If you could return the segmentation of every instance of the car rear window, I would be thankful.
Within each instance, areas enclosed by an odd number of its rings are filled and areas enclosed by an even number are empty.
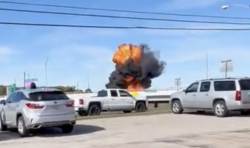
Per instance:
[[[232,91],[236,90],[236,88],[235,81],[215,81],[214,84],[214,90],[217,91]]]
[[[102,91],[98,91],[97,96],[100,97],[106,97],[108,94],[106,90],[100,90]]]
[[[241,79],[243,80],[239,80],[239,83],[241,90],[250,90],[250,79]]]
[[[38,92],[30,93],[29,96],[30,100],[33,101],[47,101],[62,100],[69,100],[69,97],[67,95],[60,91],[41,91],[43,92]]]

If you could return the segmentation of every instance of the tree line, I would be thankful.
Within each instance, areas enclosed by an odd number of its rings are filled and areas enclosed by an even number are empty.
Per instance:
[[[55,86],[50,88],[56,88],[66,93],[74,92],[83,93],[85,92],[82,90],[75,89],[77,88],[74,86]],[[0,96],[5,95],[6,95],[7,91],[7,87],[8,86],[0,85]],[[22,87],[17,87],[16,90],[24,88]]]

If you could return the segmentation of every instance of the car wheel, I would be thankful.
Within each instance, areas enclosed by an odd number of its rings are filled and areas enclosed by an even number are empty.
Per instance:
[[[74,128],[74,125],[68,124],[70,125],[63,125],[61,128],[63,133],[68,134],[72,132]]]
[[[135,111],[138,112],[145,112],[146,110],[146,104],[143,102],[138,102],[137,104],[136,102]]]
[[[18,116],[17,123],[17,130],[19,134],[21,137],[25,137],[29,136],[30,133],[28,129],[26,128],[25,123],[25,122],[22,116],[20,116],[19,118]]]
[[[181,103],[180,100],[174,100],[171,104],[171,109],[174,114],[182,114],[183,112],[184,111]]]
[[[94,104],[90,105],[90,106],[88,110],[88,115],[90,116],[94,116],[102,114],[101,113],[101,107],[100,109],[99,105],[95,104]]]
[[[7,129],[7,127],[4,123],[2,117],[3,119],[2,115],[3,116],[1,112],[0,117],[0,131],[6,131]]]
[[[214,108],[213,106],[214,114],[218,117],[227,117],[229,113],[229,112],[226,105],[225,101],[218,101],[214,103]]]
[[[250,115],[250,110],[242,110],[244,111],[240,111],[241,115]]]

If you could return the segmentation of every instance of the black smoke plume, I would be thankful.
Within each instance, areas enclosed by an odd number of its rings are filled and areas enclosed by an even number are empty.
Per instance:
[[[108,84],[106,84],[106,88],[119,88],[126,89],[131,83],[135,83],[139,80],[140,81],[142,86],[146,89],[151,87],[152,79],[159,77],[163,72],[165,68],[166,64],[166,62],[159,59],[159,52],[151,51],[148,45],[146,44],[142,44],[139,46],[143,51],[143,55],[141,60],[139,64],[134,64],[131,58],[130,60],[129,60],[121,67],[117,65],[116,64],[115,69],[110,75]],[[134,81],[130,83],[125,82],[124,80],[126,76],[130,76],[134,77]]]

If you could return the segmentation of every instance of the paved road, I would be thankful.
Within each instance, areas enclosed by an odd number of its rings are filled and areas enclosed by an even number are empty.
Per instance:
[[[62,135],[59,131],[51,129],[40,133],[35,136],[27,138],[19,138],[14,132],[0,132],[0,147],[3,148],[50,148],[109,148],[113,147],[126,148],[174,148],[220,148],[224,147],[231,148],[249,148],[250,130],[250,117],[238,117],[240,116],[225,118],[219,118],[212,116],[186,114],[180,115],[167,114],[165,115],[137,116],[120,118],[98,119],[79,121],[73,134],[71,135]]]

